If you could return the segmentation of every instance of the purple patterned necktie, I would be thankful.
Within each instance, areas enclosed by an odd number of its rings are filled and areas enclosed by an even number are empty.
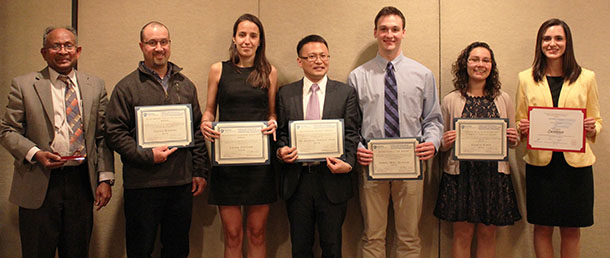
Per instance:
[[[305,120],[319,120],[320,118],[320,110],[319,101],[317,93],[318,89],[319,91],[319,87],[317,84],[313,84],[310,88],[310,90],[311,94],[308,102]]]
[[[398,104],[397,93],[397,85],[392,63],[388,62],[386,70],[385,79],[385,99],[384,106],[385,108],[384,123],[385,138],[400,137],[399,120]]]
[[[58,79],[66,84],[65,98],[66,120],[70,128],[70,155],[86,155],[86,151],[84,143],[84,133],[83,126],[81,120],[81,114],[78,100],[76,92],[74,85],[70,79],[65,75],[60,75]]]

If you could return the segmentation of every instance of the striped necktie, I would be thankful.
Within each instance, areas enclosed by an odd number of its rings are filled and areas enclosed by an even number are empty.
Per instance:
[[[398,104],[397,93],[397,85],[392,63],[388,61],[384,82],[385,80],[385,97],[384,106],[385,110],[384,121],[384,130],[386,138],[400,137],[399,120]]]
[[[60,75],[58,79],[66,84],[65,99],[66,117],[66,121],[70,128],[70,151],[71,155],[86,155],[85,143],[84,138],[84,131],[83,126],[81,120],[81,114],[78,100],[76,92],[74,85],[70,79],[65,75]]]

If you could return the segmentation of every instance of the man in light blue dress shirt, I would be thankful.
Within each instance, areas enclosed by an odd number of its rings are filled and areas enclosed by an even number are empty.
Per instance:
[[[416,155],[423,161],[433,158],[439,146],[443,129],[441,112],[433,73],[423,65],[402,55],[401,41],[405,36],[405,17],[396,7],[385,7],[376,15],[374,35],[378,42],[378,53],[376,57],[353,70],[349,75],[348,84],[357,90],[362,116],[361,142],[357,152],[358,163],[363,167],[360,185],[360,193],[361,207],[364,221],[363,244],[363,257],[386,257],[385,241],[389,201],[392,200],[398,244],[396,249],[397,257],[420,257],[421,248],[418,227],[421,214],[423,194],[423,180],[368,180],[367,175],[368,166],[374,158],[372,152],[365,147],[363,143],[374,138],[390,138],[386,134],[386,91],[384,81],[388,80],[387,69],[393,69],[392,80],[395,86],[397,107],[398,125],[395,137],[420,137],[421,143],[416,146]]]

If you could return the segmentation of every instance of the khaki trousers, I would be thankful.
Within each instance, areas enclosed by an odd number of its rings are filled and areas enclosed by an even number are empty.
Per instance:
[[[362,236],[363,246],[363,258],[382,258],[386,257],[386,232],[388,216],[388,206],[391,200],[394,212],[396,236],[398,241],[396,247],[397,257],[406,258],[416,258],[420,257],[421,246],[418,228],[422,210],[423,192],[423,180],[368,180],[367,176],[368,172],[368,167],[362,167],[359,185],[360,200],[364,224],[364,231]]]

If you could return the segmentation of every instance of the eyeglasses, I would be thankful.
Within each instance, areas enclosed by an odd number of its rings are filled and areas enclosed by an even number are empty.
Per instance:
[[[144,42],[143,43],[151,47],[155,47],[159,44],[163,47],[167,46],[167,45],[172,41],[167,39],[163,39],[158,41],[156,40],[151,40]]]
[[[55,51],[58,51],[62,49],[62,48],[66,50],[66,51],[70,51],[74,50],[76,46],[75,45],[71,43],[67,43],[61,44],[57,43],[59,44],[55,44],[49,47],[47,47],[47,49]]]
[[[330,57],[330,55],[322,54],[317,55],[315,54],[311,54],[307,56],[299,56],[299,58],[306,60],[310,62],[315,62],[318,58],[322,61],[328,61]]]
[[[492,61],[491,60],[486,58],[482,59],[476,58],[468,58],[468,63],[474,64],[477,63],[482,62],[484,64],[490,64]]]

